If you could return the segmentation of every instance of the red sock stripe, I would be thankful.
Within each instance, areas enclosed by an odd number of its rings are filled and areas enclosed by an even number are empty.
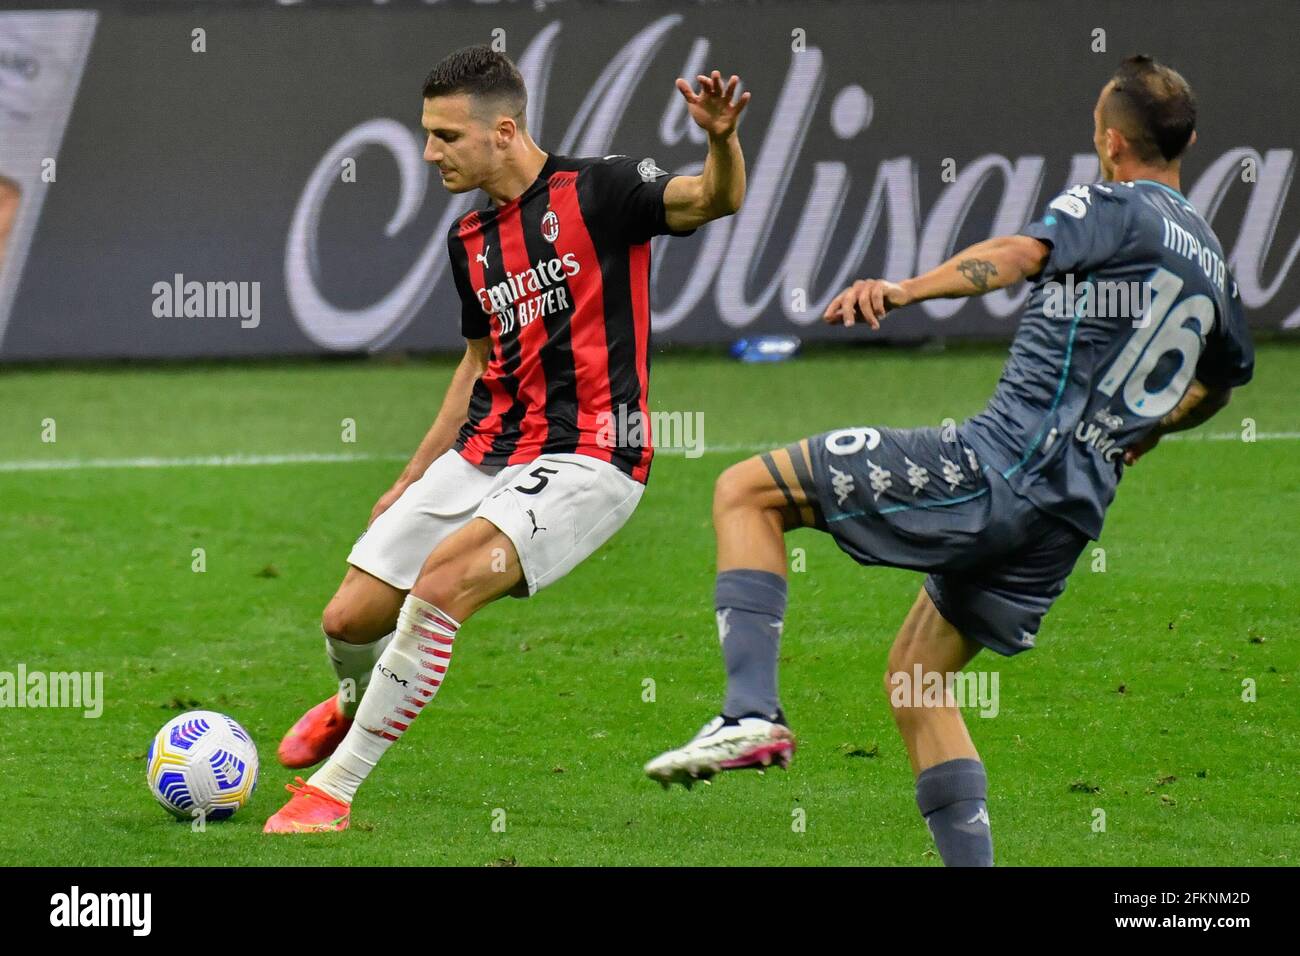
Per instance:
[[[417,613],[425,620],[454,634],[458,630],[458,626],[442,615],[422,609],[418,609]]]
[[[408,729],[409,724],[404,724],[387,717],[384,720],[385,725],[393,728],[400,732],[403,732]]]
[[[428,629],[416,624],[411,624],[412,630],[420,637],[442,644],[449,646],[453,644],[453,638]]]
[[[410,720],[414,720],[418,715],[418,711],[412,711],[401,708],[396,708],[397,713]]]
[[[398,737],[392,734],[382,731],[378,734],[382,737],[390,741],[394,741],[398,740]]]

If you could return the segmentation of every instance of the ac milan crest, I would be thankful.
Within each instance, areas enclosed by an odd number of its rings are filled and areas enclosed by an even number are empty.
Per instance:
[[[558,238],[559,230],[559,222],[558,215],[552,210],[548,210],[543,217],[541,223],[541,231],[545,240],[552,243]]]

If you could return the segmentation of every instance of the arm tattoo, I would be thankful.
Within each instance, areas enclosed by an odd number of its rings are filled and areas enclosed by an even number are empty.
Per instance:
[[[958,263],[956,267],[971,283],[977,292],[982,293],[989,291],[989,277],[997,275],[997,269],[995,265],[987,260],[973,259],[965,259]]]

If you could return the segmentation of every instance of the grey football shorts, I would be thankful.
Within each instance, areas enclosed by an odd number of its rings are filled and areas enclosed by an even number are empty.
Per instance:
[[[833,536],[840,548],[860,563],[930,572],[923,585],[942,616],[963,635],[1005,656],[1033,647],[1042,618],[1061,592],[1088,537],[1071,525],[1038,509],[1016,493],[993,467],[985,470],[955,429],[900,429],[861,427],[834,431],[809,438],[810,475],[798,445],[789,446],[798,475],[817,512],[818,524]]]

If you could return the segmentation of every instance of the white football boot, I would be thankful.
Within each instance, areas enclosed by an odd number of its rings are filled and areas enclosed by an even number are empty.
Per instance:
[[[718,716],[705,725],[696,736],[682,747],[666,752],[645,765],[647,775],[658,781],[667,789],[672,782],[680,782],[689,789],[697,780],[707,781],[719,771],[751,768],[762,770],[773,765],[786,769],[790,765],[796,746],[795,738],[784,721],[784,716],[778,711],[775,721],[756,715],[733,718]]]

